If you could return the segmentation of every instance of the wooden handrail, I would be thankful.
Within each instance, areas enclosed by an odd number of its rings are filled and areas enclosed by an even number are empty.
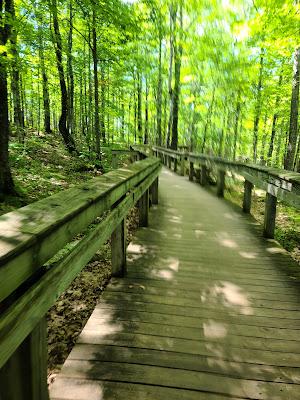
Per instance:
[[[112,275],[117,276],[124,276],[126,269],[124,221],[129,210],[138,202],[144,205],[141,212],[147,214],[149,201],[149,188],[152,195],[152,202],[157,204],[157,183],[161,164],[157,158],[148,158],[106,174],[74,188],[64,191],[0,217],[0,296],[1,301],[0,334],[0,386],[7,375],[14,364],[10,360],[17,357],[19,363],[25,353],[22,347],[29,337],[34,337],[36,327],[40,325],[47,311],[94,255],[102,244],[111,237],[112,257]],[[56,254],[79,233],[84,232],[93,221],[99,217],[103,219],[77,243],[67,255],[49,267],[42,266]],[[25,365],[20,368],[38,369],[33,373],[38,374],[36,381],[40,381],[42,374],[39,368],[47,368],[31,364],[30,359],[24,360]],[[31,400],[42,400],[47,397],[47,392],[44,388],[36,396],[31,393]],[[34,345],[38,349],[41,344],[30,345],[26,344],[32,353]],[[145,221],[145,214],[139,219]],[[18,355],[20,348],[23,356]]]
[[[209,171],[214,170],[217,172],[217,192],[218,196],[222,197],[225,189],[225,180],[226,172],[229,171],[244,177],[245,181],[244,185],[244,189],[243,211],[249,213],[251,208],[251,194],[253,186],[266,191],[266,202],[264,228],[264,236],[271,238],[275,237],[274,236],[277,199],[284,201],[287,204],[300,209],[300,174],[295,172],[258,165],[232,161],[217,157],[207,155],[176,151],[156,146],[152,149],[155,155],[160,157],[164,163],[170,167],[172,162],[174,163],[174,170],[177,170],[177,165],[179,161],[181,166],[180,171],[183,176],[186,160],[189,164],[189,177],[192,181],[195,175],[201,185],[206,185]],[[195,164],[200,166],[200,170],[197,176],[195,170]]]

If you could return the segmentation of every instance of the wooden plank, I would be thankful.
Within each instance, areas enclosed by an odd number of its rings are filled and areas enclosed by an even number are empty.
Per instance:
[[[118,382],[114,381],[115,382],[104,381],[100,379],[94,380],[75,379],[58,377],[51,390],[51,400],[98,400],[104,397],[107,400],[117,400],[121,399],[132,400],[150,400],[148,399],[163,400],[169,399],[176,400],[229,400],[227,399],[236,400],[241,399],[240,397],[217,395],[205,392],[177,389],[152,385],[134,384]]]
[[[105,362],[111,361],[114,362],[126,362],[144,365],[152,365],[163,367],[181,369],[188,371],[196,371],[213,373],[238,378],[254,379],[264,381],[291,383],[300,383],[297,368],[269,366],[268,368],[256,368],[251,364],[223,360],[222,363],[213,362],[213,360],[206,357],[197,355],[163,351],[161,350],[142,349],[102,345],[78,344],[72,351],[70,355],[70,360],[80,360],[91,361],[95,360]]]
[[[177,326],[175,330],[173,325],[163,324],[163,330],[161,325],[153,323],[127,320],[120,320],[113,322],[104,317],[102,318],[89,318],[89,320],[84,329],[84,332],[91,333],[99,333],[106,328],[118,329],[123,333],[129,333],[181,339],[186,339],[198,342],[221,344],[224,346],[229,345],[233,348],[240,348],[254,350],[259,350],[269,352],[294,353],[300,355],[299,341],[266,338],[254,337],[242,335],[237,335],[228,324],[213,324],[208,322],[204,322],[201,329],[181,326]]]
[[[111,311],[115,307],[122,307],[132,311],[158,312],[162,314],[181,316],[186,316],[196,318],[203,318],[220,320],[224,320],[224,312],[228,321],[228,322],[245,324],[254,326],[279,328],[286,329],[299,329],[300,325],[299,319],[282,318],[280,319],[273,316],[261,315],[246,315],[239,313],[230,314],[228,310],[219,308],[218,310],[212,309],[203,309],[191,308],[180,306],[176,306],[168,304],[156,302],[136,301],[131,300],[129,301],[113,299],[111,295],[110,297],[111,305],[107,304],[103,305],[103,309],[106,308]]]
[[[151,366],[138,365],[126,363],[115,363],[111,362],[103,363],[95,361],[92,363],[88,361],[67,360],[65,364],[63,372],[66,377],[81,379],[86,379],[97,380],[100,376],[104,380],[126,382],[167,387],[172,387],[178,389],[185,389],[216,394],[222,394],[231,395],[243,398],[254,399],[263,399],[268,400],[271,398],[280,398],[292,399],[299,394],[299,387],[296,385],[289,385],[284,383],[262,382],[258,385],[256,381],[238,379],[216,375],[193,371],[189,371]],[[216,386],[216,378],[218,383]]]
[[[109,318],[113,315],[114,319],[111,323],[116,323],[129,320],[133,322],[146,322],[154,324],[159,324],[163,329],[164,325],[174,326],[174,330],[178,327],[182,326],[194,328],[203,329],[203,324],[207,323],[207,319],[205,316],[201,317],[191,317],[186,315],[184,316],[160,313],[158,308],[156,312],[152,310],[148,311],[136,310],[137,309],[127,310],[122,309],[122,304],[116,306],[113,314],[111,312],[111,308],[103,306],[96,308],[92,318],[96,321],[98,318],[102,324],[103,318]],[[247,321],[243,322],[238,319],[228,321],[224,315],[214,319],[218,325],[218,323],[225,326],[229,326],[231,331],[238,336],[252,337],[282,340],[286,340],[288,335],[289,340],[299,342],[299,329],[286,328],[282,327],[271,327],[252,325]]]

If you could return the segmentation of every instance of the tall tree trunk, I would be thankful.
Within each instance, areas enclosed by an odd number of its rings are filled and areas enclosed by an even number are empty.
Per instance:
[[[182,3],[180,4],[179,19],[179,45],[178,43],[178,39],[175,38],[174,45],[174,89],[172,98],[173,102],[173,112],[172,131],[172,135],[171,148],[177,151],[178,141],[178,127],[179,107],[180,85],[181,62],[183,49],[181,40],[183,25],[183,14]]]
[[[204,153],[207,139],[207,136],[208,128],[211,122],[211,118],[213,110],[215,98],[215,87],[213,88],[212,99],[209,108],[207,112],[206,121],[204,129],[202,144],[201,149],[201,153]]]
[[[101,162],[101,157],[100,136],[100,130],[99,107],[99,91],[98,68],[98,64],[97,45],[96,22],[96,15],[95,4],[93,7],[93,16],[92,39],[92,53],[93,61],[94,83],[94,117],[96,148],[97,159]]]
[[[142,129],[142,78],[138,71],[137,76],[137,127],[138,133],[139,143],[142,143],[143,134]]]
[[[260,116],[262,103],[261,105],[262,80],[263,78],[264,58],[265,50],[261,49],[260,59],[260,63],[259,76],[257,87],[256,101],[255,112],[254,120],[253,137],[253,159],[255,163],[257,159],[257,155],[258,133],[259,124]]]
[[[19,58],[17,40],[17,33],[16,28],[12,25],[11,32],[11,38],[10,36],[12,58],[11,63],[12,67],[11,86],[13,96],[14,112],[14,123],[16,127],[19,138],[22,139],[23,135],[22,128],[24,128],[23,123],[21,103],[20,86],[21,86],[20,81],[19,62]],[[11,0],[11,18],[15,21],[15,11],[14,2],[15,1]]]
[[[162,26],[158,27],[159,31],[159,49],[158,70],[158,74],[157,91],[156,112],[157,116],[156,121],[157,119],[157,138],[156,142],[158,146],[162,146],[162,31],[161,27]]]
[[[101,104],[100,123],[100,127],[101,135],[103,143],[106,143],[105,121],[105,86],[106,88],[105,79],[105,66],[103,62],[101,65]]]
[[[144,136],[144,144],[148,144],[149,142],[149,115],[148,102],[149,90],[147,78],[146,76],[145,83],[145,117]]]
[[[68,105],[68,96],[63,65],[62,54],[62,41],[59,27],[57,9],[57,0],[48,0],[50,10],[52,15],[54,32],[53,33],[53,39],[55,48],[57,67],[59,77],[61,94],[61,115],[59,121],[59,131],[62,136],[67,149],[71,153],[76,152],[75,143],[67,127]]]
[[[268,154],[267,156],[269,161],[271,161],[274,147],[274,140],[276,132],[276,125],[278,118],[278,109],[280,98],[280,88],[281,90],[283,72],[281,71],[279,78],[278,85],[278,93],[276,97],[275,104],[275,112],[273,116],[272,127],[270,142],[269,147]]]
[[[173,67],[174,49],[175,33],[175,29],[177,14],[177,8],[174,7],[174,4],[171,3],[169,7],[170,21],[170,49],[169,72],[168,83],[169,101],[170,105],[169,114],[168,126],[167,137],[167,142],[165,146],[170,147],[170,143],[172,131],[173,117],[173,105],[174,107],[173,94],[172,82],[173,74]]]
[[[285,169],[292,170],[294,166],[294,162],[296,150],[297,141],[298,133],[298,124],[299,102],[299,89],[300,81],[299,83],[300,73],[300,47],[298,47],[295,52],[294,57],[294,69],[292,85],[292,90],[290,112],[289,135],[288,140],[287,153],[285,159],[284,165]]]
[[[236,152],[238,137],[238,130],[240,114],[241,109],[240,96],[240,92],[239,92],[237,97],[237,101],[235,114],[234,133],[233,153],[233,160],[237,159],[236,158]]]
[[[43,102],[44,120],[44,131],[49,134],[53,131],[51,131],[50,112],[50,100],[48,83],[48,79],[45,66],[44,46],[42,26],[38,26],[39,44],[39,57],[41,69],[42,79]]]
[[[11,0],[6,0],[4,5],[0,0],[0,46],[3,46],[4,50],[0,48],[0,198],[6,195],[15,194],[14,184],[13,181],[9,161],[9,152],[8,148],[9,140],[9,129],[8,106],[7,74],[7,55],[5,51],[5,47],[11,35],[11,29],[13,1]]]
[[[69,131],[73,138],[74,132],[74,84],[73,61],[72,51],[73,45],[73,4],[71,0],[69,2],[69,25],[68,44],[67,65],[68,87],[68,117],[67,124]]]

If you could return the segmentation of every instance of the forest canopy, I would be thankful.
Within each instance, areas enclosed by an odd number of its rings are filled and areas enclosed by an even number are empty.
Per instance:
[[[0,194],[14,191],[9,165],[9,140],[24,143],[28,135],[51,135],[59,133],[68,151],[79,156],[88,155],[101,170],[102,147],[113,144],[150,143],[175,149],[184,147],[193,152],[200,152],[232,159],[249,160],[266,165],[300,171],[299,155],[300,151],[299,129],[300,7],[298,0],[209,0],[126,0],[0,0]]]

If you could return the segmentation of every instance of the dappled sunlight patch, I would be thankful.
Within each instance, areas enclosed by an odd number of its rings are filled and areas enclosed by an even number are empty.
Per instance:
[[[232,213],[225,213],[223,214],[225,218],[232,220],[236,220],[239,219],[239,215]]]
[[[161,278],[165,280],[172,280],[174,276],[174,272],[170,270],[165,269],[159,270],[155,269],[151,271],[151,275],[152,277],[156,277]]]
[[[285,249],[278,247],[271,247],[266,249],[268,253],[273,254],[288,254],[288,253]]]
[[[228,308],[237,309],[239,313],[246,315],[253,315],[253,310],[247,294],[242,288],[231,282],[222,281],[207,289],[202,293],[201,297],[201,301],[204,302],[215,303],[221,300],[223,305]]]
[[[141,245],[132,242],[128,245],[127,250],[127,252],[131,253],[140,254],[145,254],[147,251],[145,246]]]
[[[178,233],[174,233],[176,234],[173,234],[173,237],[177,239],[181,239],[182,238],[182,234]]]
[[[195,236],[198,240],[201,236],[205,235],[205,231],[204,231],[197,229],[193,232],[195,232]]]
[[[222,323],[212,320],[208,320],[208,321],[203,323],[203,328],[204,336],[207,338],[215,339],[219,338],[223,338],[227,336],[227,327]]]
[[[79,380],[79,379],[74,380],[70,379],[60,379],[52,386],[50,386],[50,394],[52,398],[58,398],[62,400],[66,399],[79,400],[85,399],[94,400],[104,400],[104,393],[103,384],[98,381]]]
[[[243,257],[243,258],[250,259],[256,259],[257,257],[257,253],[253,252],[248,252],[242,251],[238,253],[240,254],[239,255]]]

